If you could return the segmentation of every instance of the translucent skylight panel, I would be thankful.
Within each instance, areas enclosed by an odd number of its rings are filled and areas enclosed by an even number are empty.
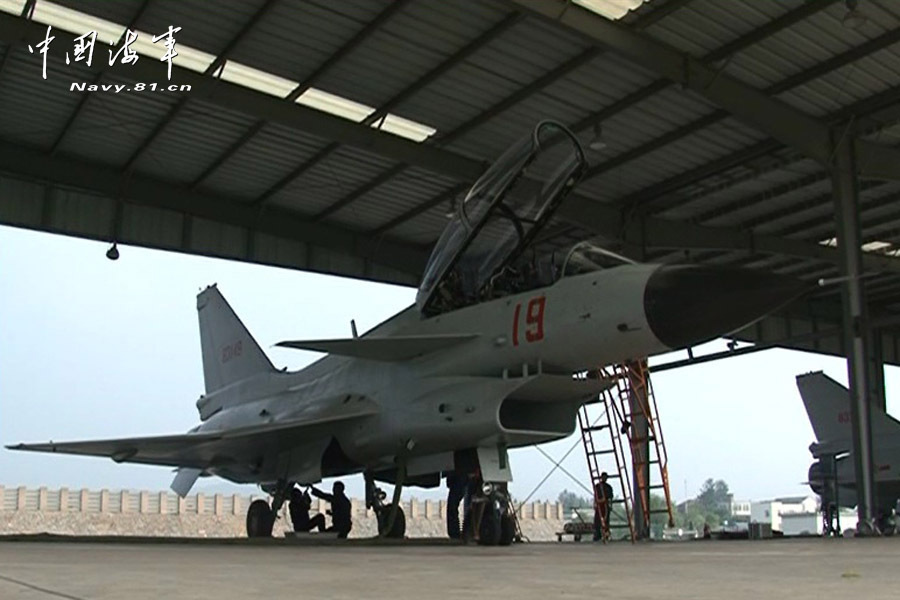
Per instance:
[[[19,15],[21,14],[25,4],[25,0],[0,0],[0,12],[4,12]]]
[[[375,108],[349,99],[314,88],[309,88],[298,98],[296,102],[303,105],[354,121],[360,122],[376,110]]]
[[[292,81],[264,71],[235,62],[227,61],[221,75],[223,80],[246,87],[281,98],[285,97],[298,86],[299,82]]]
[[[387,132],[419,142],[423,141],[435,133],[436,129],[420,123],[391,114],[388,114],[385,118],[379,129]],[[373,127],[380,125],[376,122]]]
[[[618,20],[625,16],[628,12],[641,6],[645,0],[574,0],[574,3],[582,6],[587,9],[611,20]]]
[[[97,40],[102,43],[109,44],[115,44],[125,31],[125,26],[118,24],[49,2],[39,0],[35,5],[32,19],[37,22],[55,27],[78,36],[84,35],[93,31],[97,33]]]

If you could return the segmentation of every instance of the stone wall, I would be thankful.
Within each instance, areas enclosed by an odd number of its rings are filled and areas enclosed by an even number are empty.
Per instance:
[[[250,502],[263,495],[205,495],[200,493],[181,498],[172,493],[122,490],[78,490],[17,487],[13,488],[0,486],[0,534],[47,533],[77,535],[117,535],[195,537],[243,537],[245,533],[245,515]],[[446,501],[412,499],[402,502],[407,521],[407,537],[445,537]],[[555,539],[556,532],[561,531],[564,517],[562,507],[559,503],[534,502],[521,505],[519,513],[520,525],[526,537],[535,541]],[[363,500],[352,499],[354,527],[350,537],[370,537],[376,534],[377,528],[373,512],[366,509]],[[286,506],[276,526],[276,535],[291,527]],[[326,502],[313,499],[312,512],[325,513],[329,506]]]

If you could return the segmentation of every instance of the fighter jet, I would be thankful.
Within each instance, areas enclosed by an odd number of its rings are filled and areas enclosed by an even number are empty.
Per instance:
[[[237,483],[259,483],[271,496],[271,503],[258,499],[248,508],[247,532],[250,537],[271,536],[275,516],[294,484],[312,484],[328,477],[364,473],[367,505],[376,509],[381,535],[402,537],[406,522],[397,502],[402,485],[436,486],[451,473],[466,486],[480,517],[467,520],[462,532],[486,544],[510,544],[515,525],[505,486],[512,478],[507,450],[563,438],[573,433],[578,409],[612,383],[594,375],[598,367],[678,349],[738,330],[796,297],[804,289],[795,281],[759,272],[702,267],[637,263],[584,241],[565,251],[546,246],[548,224],[587,168],[586,157],[576,137],[562,125],[545,121],[504,153],[475,183],[462,200],[433,250],[414,304],[363,335],[344,339],[284,341],[279,346],[328,353],[325,357],[295,373],[276,369],[214,285],[197,295],[205,389],[197,404],[201,423],[186,434],[157,437],[15,445],[12,449],[103,456],[119,461],[177,467],[172,489],[185,496],[200,475],[215,475]],[[392,502],[376,487],[377,481],[395,484]]]
[[[822,498],[822,505],[827,527],[831,526],[832,519],[838,507],[855,507],[857,503],[855,465],[852,454],[852,440],[850,394],[849,390],[820,371],[796,376],[797,385],[816,438],[809,451],[816,460],[809,468],[808,479],[811,489]],[[892,517],[900,495],[900,423],[880,408],[871,407],[873,454],[875,470],[876,527],[883,533],[893,532],[895,526]]]

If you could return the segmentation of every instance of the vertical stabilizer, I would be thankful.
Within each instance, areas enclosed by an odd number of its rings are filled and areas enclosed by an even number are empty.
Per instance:
[[[262,372],[275,370],[268,358],[219,291],[214,284],[197,295],[197,305],[199,321],[202,356],[206,394]]]
[[[852,439],[851,410],[849,390],[820,371],[801,375],[796,378],[799,391],[818,442],[834,442]],[[873,406],[871,411],[872,435],[893,434],[900,434],[900,423],[878,408]]]

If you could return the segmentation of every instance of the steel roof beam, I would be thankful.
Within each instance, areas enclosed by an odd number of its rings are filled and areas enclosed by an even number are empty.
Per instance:
[[[468,188],[468,184],[464,183],[455,186],[436,195],[425,202],[417,205],[371,231],[370,235],[382,235],[389,231],[444,202],[450,201],[457,195],[462,193]]]
[[[0,170],[14,176],[94,192],[109,198],[121,198],[124,202],[164,209],[279,237],[341,252],[418,277],[425,265],[427,254],[422,247],[382,237],[376,239],[364,233],[346,228],[318,223],[312,224],[295,213],[274,206],[261,210],[237,199],[184,189],[148,176],[135,174],[123,185],[122,175],[117,168],[58,155],[50,156],[39,151],[0,141]]]
[[[321,210],[310,218],[314,221],[319,221],[351,204],[351,203],[385,183],[406,169],[406,164],[398,164],[387,170],[382,172],[374,178],[362,184],[340,199]]]
[[[695,168],[637,191],[625,197],[619,204],[634,210],[700,180],[715,176],[745,163],[765,156],[783,148],[777,140],[769,139],[754,144]],[[837,110],[827,117],[828,124],[837,126],[849,119],[858,120],[868,133],[873,133],[878,124],[869,116],[878,114],[900,103],[900,86],[884,91]],[[685,200],[675,200],[646,212],[649,214],[656,214],[674,207],[686,204]],[[794,161],[787,161],[781,168],[805,159],[801,157]],[[743,205],[744,199],[736,202]],[[705,197],[701,195],[691,199]]]
[[[796,24],[825,9],[838,0],[824,0],[810,2],[771,21],[764,26],[754,30],[708,53],[699,60],[709,63],[726,59],[758,43],[780,31]],[[708,126],[729,115],[728,111],[719,111],[680,128],[642,146],[594,167],[588,172],[587,177],[592,177],[630,160],[644,153],[652,151],[692,132]],[[582,119],[570,127],[577,132],[611,118],[638,103],[670,87],[673,82],[665,78],[655,81]]]
[[[885,34],[802,72],[790,76],[765,88],[764,93],[768,95],[777,95],[808,83],[825,74],[842,67],[870,54],[888,47],[900,41],[900,28]],[[678,140],[702,130],[722,121],[731,116],[728,111],[718,110],[697,119],[665,134],[592,167],[587,171],[586,178],[595,177],[652,152]],[[736,44],[746,39],[758,40],[759,36],[753,34],[761,30],[756,31],[726,46],[741,49],[748,47],[748,43]],[[813,6],[818,7],[820,3],[810,3],[793,12],[798,13],[805,9],[804,14],[809,11],[808,7]],[[787,20],[792,24],[796,22],[796,15],[787,13],[795,18]],[[719,54],[717,51],[710,54]]]
[[[766,132],[781,143],[794,148],[826,166],[831,159],[830,131],[827,125],[739,80],[706,63],[657,40],[576,5],[556,0],[509,0],[516,4],[622,55],[645,68],[650,69],[717,104],[735,116]],[[864,141],[856,141],[860,176],[894,180],[900,178],[900,151]]]
[[[30,19],[36,3],[36,0],[27,0],[20,14],[21,18]],[[7,64],[8,60],[14,49],[14,45],[10,44],[0,59],[0,78]]]
[[[835,122],[840,119],[853,118],[852,125],[854,135],[861,136],[875,133],[900,121],[900,87],[895,87],[853,104],[834,115]],[[714,193],[719,193],[748,181],[757,179],[760,175],[782,169],[806,159],[806,157],[795,152],[791,152],[789,156],[778,160],[762,170],[755,168],[753,174],[734,178],[723,184],[716,186],[713,190],[696,195],[692,195],[677,204],[678,208]],[[900,42],[900,30],[896,30],[890,34],[896,36]]]
[[[560,216],[581,227],[587,228],[595,233],[640,249],[657,248],[715,250],[737,250],[815,259],[831,263],[839,261],[837,249],[806,241],[766,235],[759,235],[736,228],[711,227],[650,217],[633,218],[608,205],[604,205],[583,197],[573,195],[559,208]],[[900,271],[900,260],[887,257],[867,256],[863,257],[868,269],[882,271]]]
[[[333,53],[285,97],[284,102],[293,103],[329,70],[362,44],[365,40],[406,6],[411,0],[396,0],[384,9],[371,21],[362,28],[349,40]],[[190,184],[191,189],[197,187],[233,156],[251,139],[263,129],[267,122],[265,119],[260,119],[252,126],[236,141],[210,163],[204,171]]]
[[[77,105],[68,118],[49,149],[49,154],[55,154],[68,134],[92,94],[83,94]],[[149,5],[151,0],[144,0],[134,15],[130,20],[126,27],[126,31],[122,34],[116,43],[117,46],[121,44],[128,30],[135,29],[140,19],[146,11]],[[92,81],[93,84],[99,84],[106,72],[102,68],[94,77]]]
[[[397,107],[433,82],[506,32],[522,19],[522,14],[517,12],[509,14],[483,33],[408,86],[379,107],[361,122],[365,125],[373,125]],[[315,215],[314,219],[321,219],[345,207],[407,168],[405,164],[400,164],[377,176]]]
[[[321,149],[308,159],[293,169],[266,190],[258,197],[250,203],[256,206],[260,206],[268,202],[270,198],[283,189],[309,169],[323,160],[339,147],[338,143],[332,142]]]
[[[481,162],[444,150],[413,142],[325,113],[294,104],[289,106],[281,100],[225,81],[211,79],[185,69],[173,67],[173,80],[193,86],[192,97],[233,110],[237,108],[265,119],[377,153],[396,160],[465,181],[472,181],[481,173],[483,166]],[[672,246],[675,241],[683,240],[688,247],[707,248],[743,249],[755,243],[760,251],[806,256],[820,256],[824,251],[823,260],[837,259],[828,249],[802,242],[766,238],[756,239],[736,230],[694,226],[657,219],[647,220],[646,236],[642,236],[632,223],[622,228],[620,211],[588,199],[572,196],[568,216],[578,225],[612,237],[624,231],[623,241],[653,247]],[[0,14],[0,40],[22,44],[43,35],[40,26],[13,16]],[[142,61],[132,65],[112,67],[109,72],[136,80],[151,80],[159,75],[160,66]],[[58,31],[57,36],[61,44],[71,44],[74,36]],[[170,184],[165,193],[187,193]],[[884,259],[884,268],[893,269],[890,259]],[[100,51],[107,49],[108,45],[97,43]]]
[[[352,52],[362,45],[367,39],[409,4],[411,0],[393,0],[390,4],[331,55],[298,85],[285,99],[289,102],[294,102],[306,91],[311,87],[332,68]]]
[[[605,52],[597,46],[592,46],[577,55],[567,60],[460,125],[443,135],[439,132],[433,140],[433,145],[440,146],[449,144],[481,125],[508,110],[532,95],[580,68]],[[638,31],[661,20],[687,5],[694,0],[671,0],[662,6],[636,18],[632,25]],[[442,200],[442,193],[437,196],[385,223],[373,231],[382,232],[392,229],[432,208]]]
[[[178,84],[191,86],[190,96],[195,99],[275,123],[382,155],[388,158],[463,180],[474,180],[483,170],[482,163],[467,157],[386,133],[334,115],[293,103],[226,81],[206,77],[199,73],[172,65],[172,80]],[[42,37],[41,26],[11,15],[0,13],[0,41],[17,44],[26,44]],[[108,72],[134,81],[156,80],[165,65],[144,61],[139,61],[130,65],[114,65]],[[74,35],[60,31],[55,34],[59,43],[65,45],[73,43]],[[96,52],[104,52],[112,47],[98,40]]]
[[[228,56],[240,42],[253,28],[263,16],[267,14],[271,8],[278,0],[267,0],[240,29],[232,38],[203,73],[203,77],[212,78],[224,65]],[[190,98],[190,94],[182,96],[157,125],[132,154],[124,165],[122,170],[131,171],[140,158],[187,104]]]
[[[788,236],[798,241],[809,244],[816,244],[829,236],[834,237],[834,215],[830,213],[786,228],[779,229],[767,235],[783,237]],[[876,210],[889,206],[893,206],[900,202],[900,193],[895,193],[861,204],[859,208],[862,219],[861,224],[863,242],[875,241],[884,236],[867,233],[885,223],[900,219],[900,213],[895,213],[866,218],[866,215]],[[752,262],[771,262],[781,259],[777,257],[770,257],[766,259]],[[881,257],[888,260],[900,261],[897,257]],[[820,200],[826,198],[831,199],[831,194],[819,198]],[[736,264],[741,261],[729,261],[729,264]],[[738,227],[744,228],[743,224]],[[819,230],[817,234],[812,233]]]

